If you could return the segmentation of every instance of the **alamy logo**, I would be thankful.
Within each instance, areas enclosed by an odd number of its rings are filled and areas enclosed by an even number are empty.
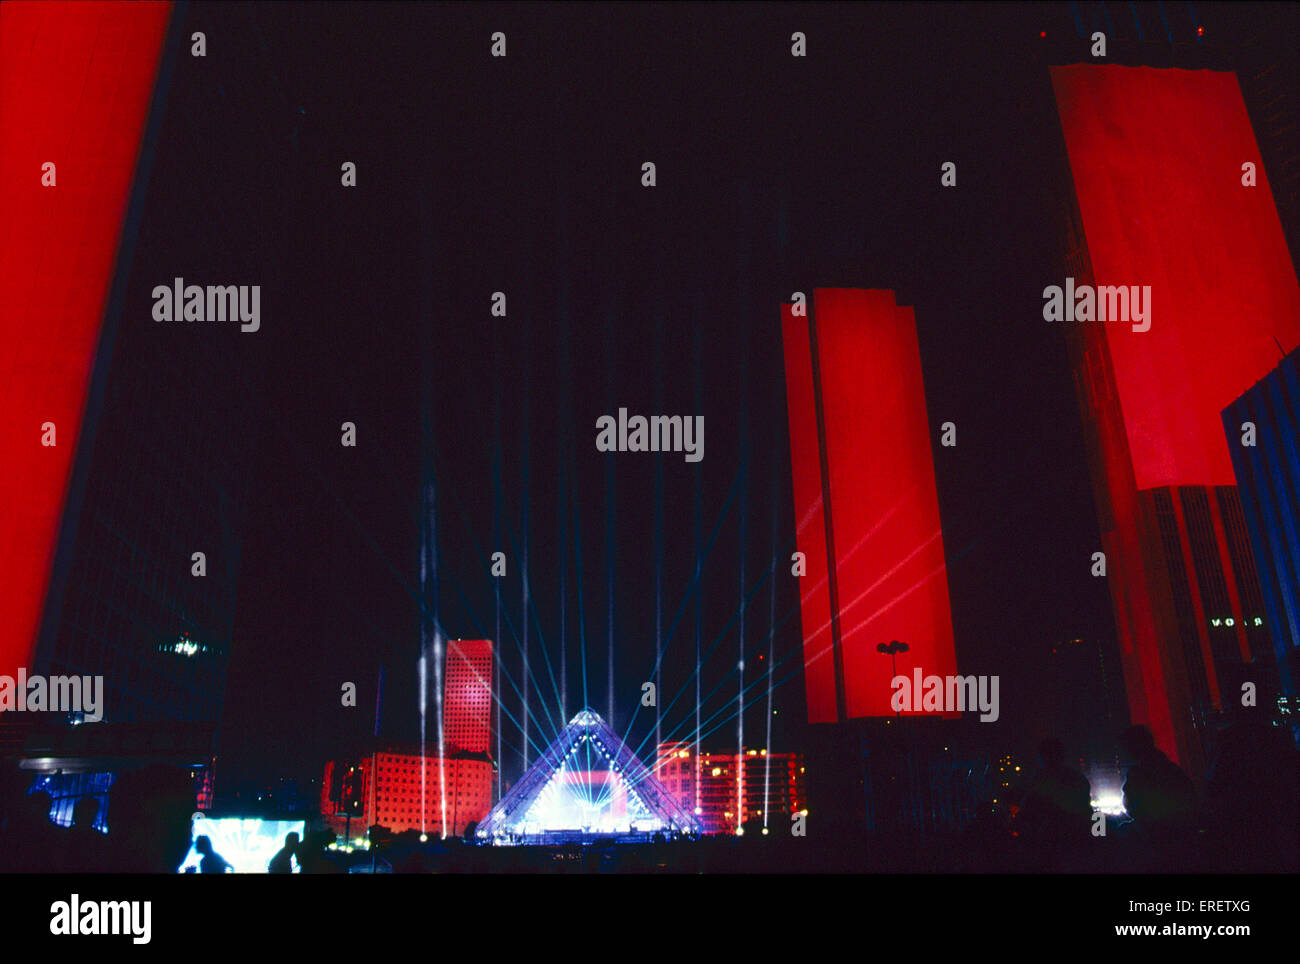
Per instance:
[[[1100,321],[1131,322],[1133,332],[1146,332],[1151,326],[1151,286],[1099,286],[1083,285],[1076,287],[1073,277],[1067,277],[1064,290],[1059,286],[1052,285],[1045,288],[1043,294],[1044,299],[1043,318],[1047,321]]]
[[[129,935],[137,945],[149,944],[151,938],[151,901],[81,901],[78,894],[73,893],[68,901],[56,901],[51,906],[50,933],[57,936],[102,935]]]
[[[220,286],[184,285],[182,278],[176,277],[172,285],[157,285],[150,296],[155,299],[152,314],[155,321],[241,321],[240,331],[255,332],[260,328],[260,285]]]
[[[999,676],[923,676],[920,667],[914,668],[912,677],[898,675],[891,680],[891,688],[895,691],[891,699],[891,707],[897,712],[935,712],[942,713],[980,711],[980,722],[995,722],[999,716]]]
[[[48,678],[38,675],[28,676],[25,668],[19,668],[17,678],[0,674],[0,712],[41,712],[46,711],[82,713],[86,721],[97,722],[101,719],[103,688],[103,677],[54,676]]]
[[[648,418],[638,415],[628,417],[626,408],[619,408],[617,420],[611,415],[601,415],[596,422],[597,434],[596,447],[599,452],[683,452],[686,462],[700,462],[703,457],[704,416],[677,416],[653,415]]]

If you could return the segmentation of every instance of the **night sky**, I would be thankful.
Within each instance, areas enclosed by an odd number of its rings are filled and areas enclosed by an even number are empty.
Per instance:
[[[1001,675],[1002,721],[982,728],[988,747],[1023,750],[1050,731],[1078,741],[1102,726],[1050,650],[1067,637],[1095,641],[1117,659],[1108,593],[1088,565],[1100,546],[1075,395],[1060,331],[1041,321],[1042,288],[1053,281],[1059,135],[1045,65],[1049,43],[1084,57],[1070,5],[771,6],[190,5],[183,34],[207,32],[207,58],[177,58],[123,320],[123,348],[152,333],[148,290],[169,280],[262,285],[262,329],[194,328],[192,338],[226,341],[195,398],[218,409],[251,466],[217,780],[320,775],[320,765],[369,745],[378,672],[384,667],[382,739],[415,739],[422,386],[430,392],[441,626],[450,637],[494,637],[497,616],[488,556],[506,551],[501,648],[514,683],[521,683],[521,571],[527,542],[530,666],[553,718],[563,648],[570,717],[586,702],[607,716],[609,639],[614,645],[614,725],[637,745],[654,725],[650,709],[631,717],[654,666],[657,570],[662,572],[663,688],[666,733],[693,716],[697,598],[709,715],[736,696],[742,604],[747,684],[764,670],[775,612],[774,750],[806,748],[799,631],[779,303],[818,287],[888,287],[916,311],[935,457],[960,672]],[[596,452],[595,419],[618,411],[705,416],[705,459]],[[762,745],[763,700],[745,714],[746,745]],[[735,746],[734,720],[704,739],[707,747]],[[941,422],[958,424],[956,449],[936,445]],[[697,517],[708,550],[695,592]],[[957,163],[957,188],[939,187],[939,164]],[[340,707],[342,682],[358,683],[359,707]],[[357,423],[357,448],[339,446],[341,421]],[[507,33],[508,57],[489,57],[490,34]],[[507,318],[490,316],[491,292],[507,293]],[[342,162],[357,163],[357,188],[340,187]],[[808,57],[789,55],[794,30],[808,35]],[[1228,8],[1206,8],[1205,21],[1233,26]],[[543,713],[531,733],[544,746],[554,731]],[[640,186],[642,162],[657,164],[657,187]],[[520,730],[507,720],[506,745],[522,746]],[[506,707],[518,717],[518,697],[505,681]],[[507,780],[520,764],[506,751]]]

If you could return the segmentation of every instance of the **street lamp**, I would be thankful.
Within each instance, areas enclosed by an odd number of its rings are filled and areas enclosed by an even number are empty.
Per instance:
[[[891,669],[892,671],[891,680],[897,677],[896,664],[896,657],[898,653],[907,652],[910,647],[905,643],[897,640],[893,640],[888,643],[881,643],[876,646],[879,653],[890,655],[891,659]],[[896,716],[902,715],[896,708]]]

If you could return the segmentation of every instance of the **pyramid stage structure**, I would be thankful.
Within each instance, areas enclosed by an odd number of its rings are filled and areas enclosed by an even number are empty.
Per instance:
[[[658,833],[670,836],[699,833],[699,822],[675,799],[598,714],[587,708],[577,714],[480,824],[476,832],[480,842],[498,844],[546,843],[603,838],[640,838]]]

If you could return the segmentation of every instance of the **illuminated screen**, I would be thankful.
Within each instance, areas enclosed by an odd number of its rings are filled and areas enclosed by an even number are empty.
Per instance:
[[[254,818],[207,818],[200,816],[193,820],[193,842],[206,835],[212,843],[212,850],[230,865],[234,873],[266,873],[271,859],[283,848],[285,836],[291,832],[298,832],[300,840],[305,836],[305,822],[301,820],[266,820]],[[198,873],[202,857],[193,844],[180,868],[179,873]],[[296,858],[293,862],[295,873],[298,869]]]
[[[927,411],[913,310],[896,304],[892,292],[849,289],[819,289],[813,294],[813,324],[782,309],[798,549],[806,556],[807,572],[800,583],[809,722],[829,722],[838,718],[836,679],[841,666],[846,717],[892,716],[894,663],[876,647],[899,639],[909,650],[897,656],[897,673],[911,678],[916,668],[925,676],[957,674],[946,570]],[[839,654],[835,652],[831,612],[839,612]]]
[[[1116,66],[1075,65],[1050,69],[1096,285],[1151,285],[1150,330],[1135,332],[1130,324],[1079,322],[1104,327],[1138,489],[1178,485],[1232,485],[1236,482],[1219,413],[1279,363],[1279,344],[1289,351],[1300,343],[1300,291],[1235,73]],[[1243,185],[1245,163],[1254,164],[1255,187]]]

